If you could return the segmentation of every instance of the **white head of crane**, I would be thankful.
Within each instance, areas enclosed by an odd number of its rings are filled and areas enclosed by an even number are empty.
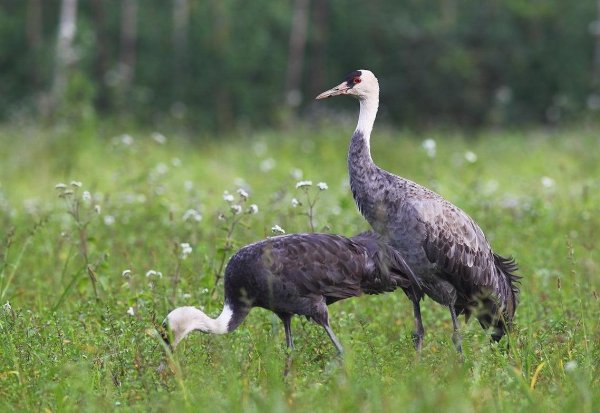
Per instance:
[[[377,79],[373,73],[368,70],[363,69],[350,72],[342,83],[322,93],[315,98],[318,100],[339,95],[347,95],[352,96],[358,99],[360,103],[360,111],[359,118],[356,130],[361,132],[366,137],[370,136],[377,112],[379,104],[379,84]]]

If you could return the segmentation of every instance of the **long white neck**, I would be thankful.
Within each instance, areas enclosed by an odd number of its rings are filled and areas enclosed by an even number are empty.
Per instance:
[[[233,316],[233,311],[226,303],[221,313],[216,319],[213,319],[200,310],[194,307],[179,307],[172,311],[167,317],[169,326],[173,333],[174,342],[173,348],[186,336],[193,331],[198,330],[206,333],[219,334],[223,334],[230,331],[229,324]]]
[[[357,132],[361,132],[368,146],[371,138],[370,137],[377,114],[379,103],[379,91],[377,90],[366,96],[360,98],[360,108],[359,117],[356,129]]]

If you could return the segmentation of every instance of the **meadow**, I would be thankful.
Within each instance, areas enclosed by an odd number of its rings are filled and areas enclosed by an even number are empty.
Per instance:
[[[417,357],[412,344],[412,308],[402,292],[351,299],[330,306],[331,325],[347,352],[341,360],[321,328],[298,317],[292,321],[296,344],[289,375],[282,375],[287,354],[280,319],[265,310],[255,309],[237,331],[223,336],[193,334],[179,346],[166,372],[156,370],[164,356],[156,329],[171,308],[195,304],[213,317],[222,309],[222,270],[231,254],[242,245],[273,235],[280,228],[286,232],[322,231],[351,235],[369,228],[355,207],[347,182],[346,151],[353,124],[304,126],[288,131],[255,132],[220,138],[192,140],[186,133],[91,125],[43,127],[11,124],[0,126],[0,305],[0,411],[66,411],[381,412],[598,412],[600,405],[600,140],[594,126],[547,130],[491,131],[467,135],[439,130],[422,133],[376,127],[372,142],[373,159],[382,167],[430,187],[466,211],[482,226],[496,252],[516,257],[522,277],[520,302],[512,335],[495,345],[474,320],[463,326],[464,363],[460,364],[451,340],[451,322],[448,310],[428,299],[421,305],[426,333],[423,352]],[[313,185],[295,188],[302,179]]]

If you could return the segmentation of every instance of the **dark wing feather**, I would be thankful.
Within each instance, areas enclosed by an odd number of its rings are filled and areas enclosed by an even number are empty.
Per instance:
[[[325,234],[295,234],[290,236],[282,237],[279,243],[275,238],[271,244],[271,253],[278,258],[265,266],[274,274],[285,276],[286,281],[294,284],[300,294],[305,295],[322,295],[326,297],[328,303],[355,296],[361,295],[362,291],[360,282],[365,273],[367,256],[364,249],[347,238],[335,235]]]
[[[403,257],[400,253],[384,240],[382,236],[372,231],[367,231],[352,237],[352,240],[362,245],[366,248],[368,256],[374,265],[373,276],[368,278],[373,280],[377,283],[373,286],[374,292],[367,291],[367,287],[363,287],[367,293],[379,293],[387,291],[391,291],[397,288],[403,288],[407,289],[413,287],[420,288],[421,283]],[[380,285],[388,287],[384,290],[381,289]]]

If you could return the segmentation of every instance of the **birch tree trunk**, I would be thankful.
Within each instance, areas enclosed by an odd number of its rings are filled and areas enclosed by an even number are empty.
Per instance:
[[[187,73],[188,37],[189,20],[190,16],[189,5],[189,0],[175,0],[173,4],[173,37],[174,59],[173,65],[174,95],[175,99],[180,100],[188,80]]]
[[[285,102],[288,107],[295,108],[299,106],[302,100],[301,89],[301,79],[307,35],[309,0],[294,0],[293,13],[290,37],[289,48],[285,93]]]
[[[40,48],[42,43],[43,30],[42,9],[42,5],[41,0],[29,0],[27,4],[27,18],[26,25],[27,43],[34,58],[30,68],[29,69],[29,75],[31,82],[32,89],[38,89],[41,83],[40,77],[40,62],[38,57],[40,52]]]
[[[595,38],[595,44],[593,60],[594,64],[593,71],[593,85],[596,90],[596,92],[600,91],[600,0],[597,0],[597,16],[595,21],[590,26],[592,34]]]
[[[108,33],[106,25],[106,19],[105,4],[104,0],[93,0],[93,21],[96,40],[95,44],[96,48],[96,52],[94,58],[94,73],[95,83],[97,87],[96,106],[100,111],[106,111],[109,107],[109,95],[105,81],[105,77],[109,69],[108,40]]]
[[[123,0],[122,7],[121,27],[120,50],[119,67],[121,86],[121,93],[126,96],[131,87],[134,79],[136,60],[137,21],[138,7],[138,0]]]
[[[326,72],[327,50],[329,11],[329,0],[315,0],[312,18],[312,24],[311,31],[312,35],[311,42],[311,58],[309,82],[309,89],[311,96],[319,93],[326,88]]]
[[[73,42],[76,32],[77,4],[77,0],[61,0],[60,18],[55,58],[55,67],[51,97],[51,111],[55,110],[62,102],[66,87],[69,74],[69,69],[76,60],[76,55],[73,46]]]

